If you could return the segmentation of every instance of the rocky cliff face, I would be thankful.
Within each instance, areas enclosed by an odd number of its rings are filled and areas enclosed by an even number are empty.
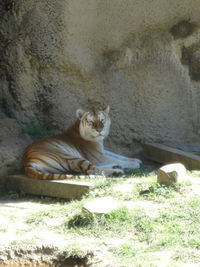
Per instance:
[[[19,130],[28,125],[41,125],[57,131],[64,129],[74,120],[76,108],[87,108],[93,105],[111,106],[112,125],[111,134],[107,144],[117,152],[132,155],[140,142],[153,141],[159,142],[174,141],[183,141],[187,142],[197,140],[199,136],[200,65],[200,19],[199,15],[200,5],[198,0],[171,0],[167,1],[153,0],[128,0],[124,1],[118,0],[113,1],[107,0],[58,0],[2,0],[0,6],[0,53],[1,57],[0,68],[0,106],[1,114],[0,121],[5,127],[0,129],[1,134],[0,155],[1,163],[5,166],[3,158],[5,151],[14,159],[9,164],[16,162],[16,158],[20,158],[20,153],[31,140]],[[9,126],[13,121],[13,129],[18,128],[17,133],[9,135]],[[16,141],[16,150],[10,147],[10,138]],[[21,138],[22,143],[18,142]]]

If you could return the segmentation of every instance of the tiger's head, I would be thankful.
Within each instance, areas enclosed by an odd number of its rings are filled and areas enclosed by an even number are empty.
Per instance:
[[[87,112],[81,109],[76,110],[76,115],[80,122],[79,128],[80,134],[82,138],[88,141],[97,142],[103,141],[103,140],[109,133],[110,126],[111,122],[109,115],[109,109],[110,111],[109,105],[105,110],[99,111],[87,111]]]

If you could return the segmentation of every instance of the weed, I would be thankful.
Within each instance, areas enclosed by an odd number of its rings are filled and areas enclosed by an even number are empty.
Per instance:
[[[96,235],[102,235],[102,233],[106,233],[109,235],[118,234],[123,236],[129,233],[136,234],[140,241],[147,241],[152,238],[153,226],[153,219],[147,216],[144,211],[136,209],[137,210],[130,210],[125,207],[122,207],[108,214],[96,214],[84,213],[78,214],[72,217],[65,226],[69,229],[73,228],[83,234],[89,232]]]
[[[154,218],[152,218],[146,215],[145,212],[140,209],[141,210],[136,210],[135,213],[133,223],[135,230],[136,234],[138,235],[139,241],[143,241],[150,242],[152,238],[154,236],[155,226],[155,222]],[[152,235],[153,233],[153,236]]]
[[[25,195],[23,192],[9,191],[8,191],[5,190],[1,192],[0,197],[1,200],[15,200],[23,198]]]
[[[200,199],[196,197],[194,198],[183,202],[179,204],[179,203],[174,202],[171,207],[169,207],[161,212],[160,211],[159,217],[155,218],[156,223],[155,232],[157,239],[153,244],[158,247],[169,247],[180,246],[194,248],[200,248],[200,231],[199,227],[200,217]]]
[[[6,228],[8,227],[2,227],[4,226],[1,227],[0,225],[0,233],[6,233],[8,229]]]
[[[52,218],[53,216],[50,209],[48,210],[44,210],[37,212],[34,213],[30,215],[26,218],[26,222],[27,224],[31,224],[37,226],[39,225],[37,224],[40,224],[44,222],[45,217]]]
[[[38,126],[34,125],[27,125],[22,128],[22,130],[23,132],[31,136],[32,138],[37,139],[47,137],[51,135],[51,131],[50,131],[44,127],[42,126],[36,125]]]
[[[73,216],[68,222],[67,227],[68,225],[68,228],[87,227],[86,226],[93,224],[94,221],[94,217],[89,214],[80,214]]]
[[[59,257],[66,258],[72,257],[73,258],[83,258],[83,259],[87,257],[91,254],[93,254],[86,248],[88,247],[82,247],[78,241],[73,241],[69,243],[67,247],[62,248],[62,249],[59,253]]]
[[[174,197],[178,194],[180,194],[185,191],[188,186],[192,184],[188,182],[178,183],[174,185],[169,187],[170,186],[161,185],[156,182],[151,180],[145,183],[138,183],[134,191],[144,198],[150,200],[152,200],[156,202],[163,202],[167,199],[170,199]]]
[[[137,248],[133,244],[125,243],[119,246],[120,247],[115,248],[113,252],[114,252],[114,255],[118,257],[123,259],[123,261],[127,259],[133,258],[134,257],[139,253],[140,253]]]
[[[129,229],[133,219],[132,213],[125,207],[122,207],[108,214],[92,214],[84,212],[80,214],[78,214],[74,216],[66,223],[65,222],[65,227],[70,228],[68,229],[74,228],[78,230],[77,227],[81,233],[84,233],[89,232],[94,233],[100,235],[104,232],[116,233],[117,232],[119,233],[123,231],[123,230],[126,231],[129,224]]]
[[[199,263],[200,261],[200,255],[198,251],[193,249],[182,248],[184,249],[179,249],[174,252],[172,257],[176,262],[179,261],[186,263]]]
[[[72,247],[69,246],[63,250],[59,251],[59,253],[57,253],[57,259],[55,262],[55,263],[57,262],[56,266],[88,266],[90,265],[87,265],[88,259],[93,254],[90,252],[86,252],[76,244],[73,244]]]
[[[188,175],[194,177],[200,177],[200,170],[196,170],[188,172]]]

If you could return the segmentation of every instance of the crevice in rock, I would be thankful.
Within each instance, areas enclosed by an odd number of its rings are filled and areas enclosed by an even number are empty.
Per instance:
[[[195,81],[200,81],[200,43],[198,43],[189,47],[182,46],[182,55],[181,60],[182,64],[187,65],[188,65],[190,78]]]

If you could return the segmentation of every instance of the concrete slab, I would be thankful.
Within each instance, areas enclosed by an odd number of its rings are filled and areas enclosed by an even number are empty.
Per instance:
[[[23,175],[11,175],[6,178],[5,185],[5,187],[10,190],[21,191],[31,194],[35,195],[39,195],[53,197],[69,199],[79,199],[85,194],[94,186],[93,184],[89,182],[85,182],[68,180],[37,180],[29,178]]]
[[[179,162],[185,165],[185,167],[189,170],[199,170],[200,168],[200,156],[195,155],[189,152],[187,152],[167,146],[162,144],[154,143],[148,143],[143,145],[144,151],[144,156],[148,159],[157,162],[166,164],[171,163],[175,163]]]
[[[96,198],[96,199],[85,203],[82,208],[82,211],[87,213],[88,212],[92,214],[108,214],[120,208],[120,203],[116,201],[113,197],[99,197],[101,198]]]

